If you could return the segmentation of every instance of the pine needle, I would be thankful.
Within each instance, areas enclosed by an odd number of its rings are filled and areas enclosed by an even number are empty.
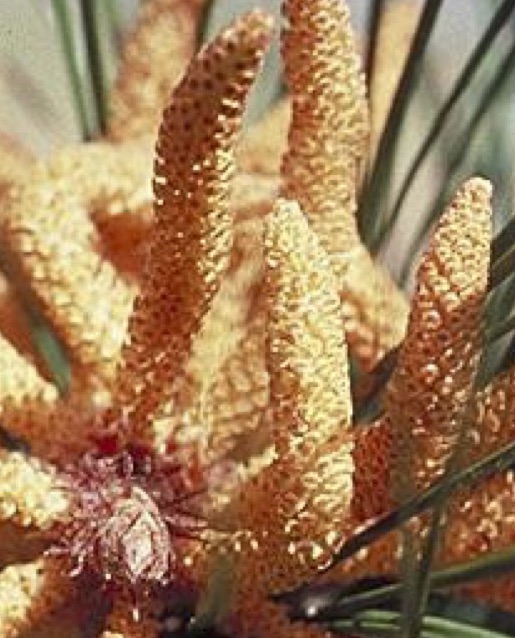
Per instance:
[[[318,607],[314,613],[304,612],[292,614],[292,619],[310,622],[328,622],[337,621],[354,616],[362,611],[385,605],[398,605],[405,594],[406,583],[391,583],[367,589],[351,595],[345,595],[349,585],[343,586],[340,595],[333,591],[333,598],[339,601],[331,603],[326,607]],[[474,559],[434,571],[430,574],[429,585],[431,590],[447,589],[452,587],[461,586],[483,580],[505,575],[515,571],[515,544],[501,550],[492,552]]]
[[[515,315],[512,315],[506,319],[487,328],[485,338],[487,343],[490,344],[500,339],[515,329]]]
[[[513,61],[515,54],[515,41],[502,60],[495,73],[491,78],[476,106],[468,123],[454,142],[454,149],[448,162],[448,171],[445,177],[445,183],[436,199],[426,212],[421,215],[420,226],[414,238],[406,248],[406,259],[400,276],[401,282],[406,282],[411,266],[411,256],[416,253],[423,240],[434,221],[443,208],[449,192],[454,189],[456,181],[476,132],[483,119],[488,112],[490,106],[504,88],[507,82],[515,71]],[[493,263],[491,269],[491,278],[494,278],[493,272],[497,264]],[[495,279],[496,285],[504,279],[496,275]]]
[[[452,492],[453,479],[458,469],[462,466],[467,446],[468,425],[472,415],[472,401],[473,397],[469,397],[467,403],[460,414],[459,431],[453,450],[446,464],[445,471],[440,480],[439,496],[434,500],[427,539],[422,551],[422,555],[415,576],[415,582],[412,595],[413,601],[413,611],[406,620],[407,624],[406,638],[416,638],[421,632],[431,589],[431,567],[440,544],[445,524],[445,515],[449,498]]]
[[[97,0],[81,0],[80,5],[85,42],[94,101],[95,104],[98,128],[100,133],[105,133],[107,129],[107,83],[105,65],[103,58],[101,45],[100,26],[99,22],[100,18],[99,6]]]
[[[492,263],[494,263],[500,259],[504,253],[515,245],[515,217],[513,217],[504,227],[493,240],[492,245]]]
[[[75,113],[80,127],[82,138],[85,140],[91,139],[93,133],[89,120],[84,93],[84,87],[80,77],[75,45],[74,44],[72,26],[68,0],[52,0],[52,5],[58,27],[59,32],[72,95],[75,105]]]
[[[389,214],[383,225],[378,232],[383,243],[386,240],[395,222],[413,183],[419,171],[430,151],[436,142],[457,103],[469,87],[488,51],[501,31],[507,23],[515,7],[515,0],[505,0],[493,17],[491,21],[465,65],[451,92],[434,119],[422,143],[419,148],[401,185],[397,196]]]
[[[379,143],[378,149],[372,172],[366,183],[362,197],[358,219],[363,239],[373,250],[377,249],[380,242],[379,232],[382,224],[383,211],[378,210],[378,202],[385,201],[394,161],[394,157],[399,138],[399,134],[409,105],[420,75],[426,49],[443,0],[427,0],[419,22],[407,60],[393,102],[387,122]]]
[[[340,620],[330,625],[333,631],[351,633],[356,636],[375,638],[396,638],[399,634],[399,613],[380,610],[368,610],[349,620]],[[450,620],[435,616],[425,616],[421,624],[419,636],[423,638],[508,638],[508,634],[503,634],[471,625],[467,623]]]
[[[336,565],[352,556],[361,549],[368,546],[393,530],[398,528],[406,522],[432,507],[437,503],[443,492],[450,494],[481,482],[494,474],[506,471],[515,461],[515,441],[468,467],[455,473],[445,481],[441,479],[400,507],[392,511],[364,530],[348,540],[321,573],[326,573]]]
[[[381,21],[386,1],[387,0],[373,0],[370,4],[368,20],[368,27],[367,31],[369,35],[365,68],[365,75],[369,92],[372,85],[372,81],[374,74]]]

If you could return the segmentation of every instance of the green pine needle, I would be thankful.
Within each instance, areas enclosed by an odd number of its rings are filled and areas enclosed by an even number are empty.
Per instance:
[[[491,78],[476,105],[471,118],[454,143],[454,149],[448,161],[448,171],[439,194],[426,212],[421,215],[420,226],[414,238],[409,244],[406,250],[407,258],[403,266],[400,278],[405,283],[411,267],[411,256],[416,253],[428,231],[444,207],[450,191],[454,190],[467,153],[472,143],[475,134],[492,104],[505,87],[515,70],[513,63],[515,55],[515,41],[502,60],[495,73]],[[496,281],[496,285],[504,279],[497,274],[494,275],[495,262],[491,268],[491,279]]]
[[[492,243],[492,262],[494,263],[501,258],[504,253],[515,245],[515,217],[513,217],[504,227],[500,233],[495,238]]]
[[[461,586],[483,580],[506,575],[515,570],[515,546],[511,546],[502,550],[489,553],[483,556],[442,569],[434,571],[430,574],[429,585],[431,590],[447,589],[452,587]],[[360,612],[384,605],[398,605],[406,593],[406,583],[394,583],[376,587],[354,594],[340,596],[338,601],[328,606],[317,609],[316,613],[307,616],[299,614],[294,615],[295,620],[305,620],[311,622],[331,622],[353,617]]]
[[[490,279],[490,289],[494,289],[502,283],[515,272],[515,247],[513,247],[499,260],[492,265]]]
[[[56,20],[62,44],[62,47],[73,99],[75,104],[75,111],[81,131],[82,138],[85,140],[91,139],[93,132],[90,122],[87,109],[83,83],[80,76],[77,58],[76,49],[74,42],[72,26],[68,0],[52,0],[52,5]]]
[[[503,372],[509,369],[514,364],[515,360],[515,335],[513,335],[506,349],[505,353],[500,362],[498,368],[499,373]]]
[[[361,532],[348,540],[321,573],[325,573],[344,560],[348,559],[362,549],[368,546],[382,537],[435,505],[442,496],[442,492],[448,495],[476,484],[495,474],[505,471],[515,462],[515,442],[513,442],[472,465],[453,474],[447,478],[441,479],[406,503],[389,513]]]
[[[480,371],[479,387],[485,387],[493,378],[497,374],[513,361],[513,356],[515,352],[514,348],[506,348],[506,337],[514,328],[506,318],[511,316],[514,310],[515,290],[515,277],[512,276],[491,292],[485,314],[485,327],[484,346]]]
[[[514,0],[505,0],[495,14],[480,40],[469,58],[448,97],[434,118],[422,143],[419,148],[403,181],[391,210],[378,232],[382,243],[386,240],[396,220],[414,181],[430,151],[436,143],[455,106],[469,87],[481,64],[500,32],[507,24],[515,7]]]
[[[512,274],[515,272],[515,243],[507,246],[505,250],[493,258],[490,273],[490,288],[494,289],[507,279]],[[506,234],[508,235],[510,231]]]
[[[31,337],[35,348],[45,362],[52,376],[52,380],[58,389],[61,396],[65,396],[69,391],[71,383],[71,370],[64,346],[59,340],[52,329],[38,313],[38,317],[28,314],[31,328]]]
[[[458,434],[451,454],[447,461],[444,474],[439,481],[440,487],[439,493],[433,503],[427,539],[422,549],[422,555],[415,573],[413,591],[410,591],[410,596],[413,600],[413,608],[409,616],[405,619],[407,630],[404,635],[408,638],[416,638],[420,633],[431,589],[431,567],[439,547],[445,524],[445,515],[449,498],[452,492],[453,479],[458,469],[463,466],[464,455],[467,449],[467,433],[472,414],[472,397],[470,397],[460,414]]]
[[[500,339],[515,329],[515,315],[512,315],[506,319],[487,328],[485,338],[487,343],[490,344]]]
[[[397,638],[399,634],[399,613],[381,610],[369,610],[356,615],[353,619],[335,621],[330,627],[334,631],[360,636],[374,638]],[[450,620],[435,616],[425,616],[420,627],[419,638],[510,638],[506,635],[471,625],[467,623]]]
[[[108,116],[107,107],[108,100],[107,95],[108,90],[105,65],[105,61],[103,57],[100,30],[100,21],[102,18],[102,12],[97,0],[81,0],[80,4],[84,36],[88,61],[89,71],[93,93],[98,127],[100,133],[103,134],[107,131],[107,120]]]
[[[375,0],[370,3],[370,5],[367,30],[369,35],[366,60],[365,65],[365,75],[369,90],[372,85],[372,81],[374,74],[379,36],[380,27],[386,1],[387,0]]]
[[[380,142],[371,175],[367,180],[362,196],[358,218],[361,233],[365,241],[374,251],[380,243],[380,231],[383,221],[384,210],[379,210],[378,203],[386,200],[387,193],[394,161],[394,157],[405,116],[419,79],[427,46],[443,0],[427,0],[418,25],[404,70],[402,74]]]

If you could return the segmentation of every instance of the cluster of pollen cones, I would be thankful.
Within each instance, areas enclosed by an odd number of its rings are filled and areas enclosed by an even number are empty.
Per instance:
[[[108,132],[102,139],[58,150],[50,159],[41,162],[2,142],[0,149],[1,250],[8,274],[0,298],[1,423],[8,437],[24,444],[0,448],[0,637],[21,638],[38,629],[42,635],[97,635],[103,638],[153,638],[162,634],[186,599],[203,611],[222,599],[211,619],[226,636],[268,638],[323,636],[323,629],[289,621],[286,610],[270,597],[313,580],[347,538],[441,475],[458,438],[465,432],[467,460],[476,460],[509,442],[515,422],[515,370],[510,370],[478,394],[474,383],[482,341],[482,314],[487,292],[491,233],[490,184],[479,177],[467,180],[444,211],[420,263],[412,305],[359,239],[356,218],[358,190],[398,74],[383,62],[383,104],[376,97],[370,125],[369,106],[347,8],[340,0],[284,0],[281,40],[287,95],[263,120],[241,133],[245,102],[273,32],[272,20],[259,9],[241,17],[195,55],[195,36],[203,0],[147,0],[122,51],[119,73],[112,92]],[[451,499],[438,565],[455,563],[507,545],[515,540],[515,489],[510,471]],[[395,369],[384,392],[382,416],[374,423],[353,425],[348,357],[368,373],[395,347],[400,348]],[[400,540],[393,532],[323,576],[343,583],[368,575],[396,575]],[[43,316],[66,349],[72,375],[68,389],[58,391],[43,360],[33,350],[24,308]],[[515,607],[514,579],[500,579],[456,592],[509,609]],[[423,536],[426,521],[413,522]]]

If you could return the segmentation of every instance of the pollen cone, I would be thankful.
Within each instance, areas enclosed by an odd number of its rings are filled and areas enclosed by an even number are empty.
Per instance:
[[[242,531],[236,534],[234,547],[240,552],[236,579],[238,600],[251,592],[270,594],[297,585],[323,565],[340,540],[339,531],[347,515],[352,494],[352,465],[350,427],[351,413],[346,345],[344,341],[339,298],[334,275],[327,257],[296,203],[279,200],[274,211],[267,220],[265,232],[265,297],[268,301],[268,333],[267,356],[270,379],[270,406],[275,460],[242,488],[233,511],[234,522]],[[273,554],[274,561],[267,560]]]
[[[172,398],[174,382],[183,371],[191,349],[192,340],[199,331],[228,265],[232,238],[232,223],[229,204],[230,184],[235,168],[235,145],[246,98],[270,38],[271,18],[259,11],[255,11],[238,20],[223,32],[193,60],[164,114],[157,141],[154,189],[155,193],[155,222],[150,239],[150,248],[141,288],[129,325],[130,338],[124,349],[116,404],[127,407],[131,422],[136,426],[135,438],[152,438],[150,425],[157,412]]]
[[[465,413],[466,404],[472,404],[474,378],[481,349],[483,309],[487,293],[491,234],[491,184],[476,177],[465,183],[442,216],[418,270],[416,291],[412,303],[407,335],[401,348],[398,363],[386,392],[385,407],[391,424],[395,446],[393,452],[399,480],[411,482],[413,477],[418,488],[426,487],[443,472],[460,430],[471,417]],[[410,465],[414,474],[410,479]]]
[[[298,201],[331,258],[339,280],[347,337],[351,351],[366,369],[372,368],[387,351],[398,344],[404,335],[407,313],[406,301],[384,270],[375,264],[359,238],[355,216],[359,170],[366,157],[369,137],[369,123],[364,80],[361,74],[347,7],[341,0],[285,0],[284,9],[288,24],[283,33],[282,44],[286,78],[292,101],[292,117],[288,140],[288,148],[283,158],[282,171],[284,196]]]
[[[103,191],[98,183],[99,178],[105,185],[109,177],[100,170],[94,184],[100,187],[92,192],[88,187],[81,190],[67,174],[50,163],[46,165],[36,165],[31,171],[24,183],[12,187],[7,198],[2,224],[7,250],[5,254],[18,286],[31,302],[36,304],[50,320],[62,342],[66,345],[79,377],[89,385],[110,383],[114,378],[115,364],[119,355],[133,298],[133,289],[122,281],[112,266],[100,256],[96,249],[98,234],[88,212],[95,197],[102,199]]]

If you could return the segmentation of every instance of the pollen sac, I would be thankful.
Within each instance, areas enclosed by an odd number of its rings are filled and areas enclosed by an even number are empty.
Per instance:
[[[155,502],[142,488],[134,487],[129,495],[120,497],[113,505],[113,513],[99,529],[98,548],[98,560],[105,579],[121,584],[128,582],[132,585],[157,584],[166,584],[170,576],[170,567],[173,562],[174,554],[168,529]]]

